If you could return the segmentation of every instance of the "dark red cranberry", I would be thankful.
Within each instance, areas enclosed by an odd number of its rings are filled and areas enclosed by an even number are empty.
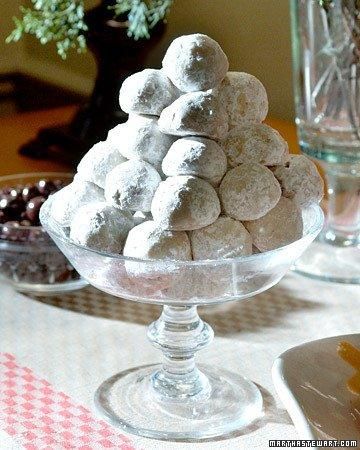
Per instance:
[[[21,228],[22,223],[18,221],[14,220],[15,221],[9,221],[3,224],[1,228],[1,238],[7,240],[21,242],[25,242],[29,240],[29,236],[30,230]]]
[[[21,226],[39,226],[39,211],[42,205],[49,195],[59,190],[65,186],[67,183],[59,179],[53,181],[51,180],[42,179],[35,183],[24,186],[4,187],[0,189],[0,224],[4,224],[7,222],[17,221],[21,223]]]
[[[0,211],[0,223],[2,224],[8,221],[8,219],[7,215],[4,211]]]
[[[9,196],[14,199],[22,198],[21,191],[21,189],[13,188],[12,188],[9,193]]]
[[[37,242],[46,240],[46,236],[43,232],[41,228],[38,228],[34,226],[29,230],[28,239],[26,239],[30,242]]]
[[[9,227],[13,227],[18,228],[20,225],[19,221],[14,220],[12,221],[8,221],[3,225],[3,229]]]
[[[49,180],[41,180],[37,183],[37,187],[41,196],[47,196],[54,192],[58,189],[53,181]]]
[[[3,196],[0,200],[0,211],[6,212],[5,211],[8,206],[10,199],[8,194],[7,196]]]
[[[59,190],[63,188],[63,186],[64,188],[66,184],[67,183],[62,180],[61,180],[58,179],[53,181],[57,191],[58,190]]]
[[[22,196],[23,200],[27,202],[33,198],[39,196],[40,194],[38,187],[35,185],[30,185],[25,187],[24,187],[22,191]]]
[[[11,220],[15,220],[19,219],[21,214],[25,209],[26,204],[25,203],[20,197],[14,197],[9,194],[8,196],[5,196],[0,199],[0,211],[1,211]]]
[[[13,188],[5,187],[0,189],[0,198],[5,197],[3,196],[8,196],[10,193],[12,189]]]
[[[40,209],[42,205],[45,201],[46,199],[41,196],[40,196],[32,198],[27,204],[26,207],[26,218],[31,221],[32,225],[37,226],[41,225],[40,224],[39,219],[39,215]]]
[[[1,238],[3,239],[15,241],[19,240],[18,231],[19,226],[19,222],[17,221],[8,221],[3,224],[1,231]]]

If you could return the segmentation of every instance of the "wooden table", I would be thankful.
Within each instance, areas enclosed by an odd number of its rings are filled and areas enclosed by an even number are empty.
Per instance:
[[[75,111],[75,107],[64,107],[55,109],[29,112],[18,114],[8,117],[0,118],[0,139],[1,145],[2,163],[0,167],[0,175],[4,175],[29,172],[42,172],[67,171],[71,170],[69,166],[64,163],[46,160],[34,159],[19,155],[18,150],[21,145],[35,137],[37,132],[40,128],[55,125],[69,121]]]
[[[2,163],[0,167],[0,175],[4,175],[27,172],[54,171],[69,171],[69,166],[63,163],[53,161],[33,159],[19,155],[18,148],[24,143],[34,137],[39,129],[43,127],[64,123],[70,120],[76,110],[75,106],[54,109],[23,113],[8,117],[0,118],[0,125],[1,147]],[[298,152],[298,147],[295,128],[293,123],[277,119],[268,119],[267,123],[278,130],[288,142],[292,152]]]

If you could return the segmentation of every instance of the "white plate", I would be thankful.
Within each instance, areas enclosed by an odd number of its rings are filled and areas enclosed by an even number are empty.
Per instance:
[[[354,369],[339,357],[337,353],[337,346],[339,342],[346,340],[360,348],[360,334],[352,334],[327,338],[310,342],[293,348],[283,353],[275,360],[272,370],[273,383],[280,398],[287,409],[301,438],[306,439],[333,439],[340,440],[357,439],[360,443],[360,397],[351,393],[346,386],[347,380],[355,373]]]

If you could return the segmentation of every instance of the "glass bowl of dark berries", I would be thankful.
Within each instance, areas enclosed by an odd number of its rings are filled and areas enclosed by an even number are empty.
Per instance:
[[[75,290],[84,287],[87,283],[79,275],[53,242],[50,237],[40,224],[39,217],[40,208],[48,197],[72,181],[74,175],[63,173],[33,173],[29,174],[20,174],[0,177],[0,278],[9,283],[18,291],[49,294]]]

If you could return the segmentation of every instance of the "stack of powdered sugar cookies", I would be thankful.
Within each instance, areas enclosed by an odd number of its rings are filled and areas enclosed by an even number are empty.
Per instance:
[[[109,131],[106,141],[97,143],[82,159],[73,182],[52,197],[52,216],[62,227],[70,227],[70,238],[76,243],[94,249],[143,259],[196,260],[229,258],[249,255],[255,251],[269,251],[301,238],[303,229],[301,209],[313,202],[319,202],[323,194],[323,182],[314,164],[304,156],[290,156],[287,143],[276,130],[263,123],[268,111],[267,94],[261,82],[253,76],[242,72],[229,72],[228,60],[218,43],[206,35],[195,34],[179,37],[172,42],[166,53],[160,70],[147,69],[133,75],[124,81],[120,91],[120,107],[130,115],[128,121]]]

